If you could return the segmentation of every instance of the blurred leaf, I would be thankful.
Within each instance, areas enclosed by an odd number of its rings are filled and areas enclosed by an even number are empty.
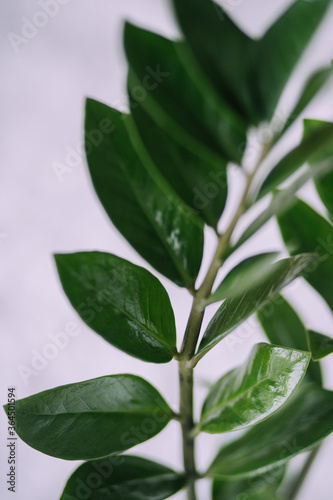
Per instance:
[[[80,493],[90,500],[103,500],[107,499],[118,500],[163,500],[179,491],[185,485],[185,478],[172,470],[158,463],[138,457],[127,455],[114,455],[97,460],[86,462],[77,468],[69,479],[64,490],[60,500],[65,500],[76,499]],[[99,480],[93,482],[93,487],[86,479],[95,477]]]
[[[149,439],[159,433],[171,419],[172,411],[156,389],[143,379],[133,375],[111,375],[77,383],[62,386],[16,401],[16,432],[28,445],[48,455],[68,460],[89,460],[121,452]]]
[[[158,363],[168,362],[173,358],[173,354],[176,347],[176,331],[173,310],[167,293],[159,281],[146,270],[114,255],[100,252],[82,252],[71,254],[59,254],[55,256],[56,263],[63,288],[72,305],[84,321],[96,332],[113,345],[131,355],[143,360]]]
[[[332,77],[333,71],[333,66],[324,68],[318,70],[311,75],[305,84],[301,92],[299,99],[294,107],[291,112],[285,124],[282,129],[277,135],[275,139],[275,142],[292,126],[297,119],[307,106],[312,100],[323,88],[328,81]],[[307,119],[303,122],[306,123]]]
[[[331,0],[296,0],[269,29],[259,41],[252,70],[252,87],[256,92],[254,99],[260,111],[260,116],[265,119],[271,119],[279,99],[292,73],[304,51],[324,17],[328,8],[331,4]]]
[[[309,266],[313,264],[316,258],[314,254],[306,254],[296,256],[292,258],[280,260],[272,265],[274,271],[260,285],[255,287],[250,291],[241,296],[225,300],[217,311],[207,327],[199,347],[198,354],[201,357],[225,337],[234,329],[260,308],[266,301],[272,299],[278,292],[306,270]]]
[[[240,161],[243,151],[241,146],[246,140],[246,128],[243,122],[233,114],[226,102],[222,103],[215,95],[214,91],[205,77],[198,69],[189,54],[184,43],[176,43],[126,22],[124,36],[124,45],[130,69],[128,84],[129,96],[132,106],[142,106],[155,122],[184,147],[207,163],[217,168],[227,160]]]
[[[309,351],[307,342],[306,329],[301,320],[289,303],[280,294],[269,304],[269,308],[265,309],[265,305],[257,314],[261,325],[269,340],[272,344],[284,346],[305,351]],[[306,375],[307,378],[321,385],[322,381],[320,364],[310,361]]]
[[[285,472],[285,467],[279,467],[262,475],[241,480],[214,479],[213,483],[212,500],[276,500],[278,499],[276,491],[283,479]]]
[[[333,311],[333,228],[331,224],[322,217],[312,208],[301,200],[294,198],[293,203],[285,212],[278,217],[278,222],[284,242],[292,255],[298,254],[300,252],[315,252],[323,256],[314,268],[305,277],[310,284],[325,300]]]
[[[331,218],[333,220],[333,168],[332,170],[318,179],[315,179],[315,184],[317,191]],[[329,161],[333,164],[333,140],[331,140],[320,150],[308,160],[308,162],[312,168],[323,161]],[[323,126],[324,122],[317,120],[305,120],[304,135],[308,136],[314,133]]]
[[[180,286],[192,287],[200,268],[203,244],[203,234],[202,223],[171,189],[157,171],[139,139],[131,118],[98,102],[87,99],[85,131],[98,130],[102,120],[108,120],[113,126],[112,134],[104,134],[97,145],[88,149],[90,142],[86,143],[88,164],[95,190],[107,213],[116,227],[143,258],[147,260],[153,267]]]
[[[302,385],[288,403],[269,419],[255,426],[237,440],[222,448],[210,467],[207,474],[214,477],[245,477],[266,472],[277,466],[285,463],[295,456],[313,447],[333,431],[333,392],[324,390],[315,384]]]
[[[319,156],[326,160],[325,155],[328,145],[332,148],[333,134],[333,123],[325,122],[317,122],[317,126],[309,128],[308,121],[304,120],[304,135],[301,144],[286,155],[274,168],[265,180],[260,190],[259,197],[263,196],[279,185],[284,181],[300,167],[306,163]]]
[[[327,356],[333,352],[333,339],[327,336],[309,329],[307,333],[308,337],[309,349],[311,351],[313,360],[317,361]]]
[[[241,246],[270,220],[274,216],[278,216],[286,213],[294,201],[296,192],[311,179],[318,179],[333,170],[333,165],[330,161],[321,163],[311,169],[307,169],[300,174],[288,187],[283,190],[275,192],[271,201],[267,208],[263,210],[245,230],[241,235],[234,245],[230,247],[228,255],[229,255]]]
[[[194,212],[200,215],[206,223],[215,228],[223,211],[227,196],[227,186],[226,161],[221,160],[220,165],[211,165],[184,147],[155,123],[142,106],[136,106],[132,104],[131,109],[134,120],[141,138],[155,165],[184,202],[192,208]]]
[[[263,421],[285,404],[296,389],[303,378],[309,364],[310,356],[308,352],[274,346],[260,342],[254,346],[246,362],[242,365],[230,371],[219,379],[209,392],[203,406],[199,427],[200,431],[211,433],[218,433],[234,431]]]
[[[245,293],[255,286],[257,286],[270,275],[272,271],[272,267],[271,265],[278,255],[278,252],[271,252],[269,253],[264,253],[252,256],[242,261],[231,270],[226,276],[221,283],[207,301],[207,303],[213,303],[228,298],[236,297]]]

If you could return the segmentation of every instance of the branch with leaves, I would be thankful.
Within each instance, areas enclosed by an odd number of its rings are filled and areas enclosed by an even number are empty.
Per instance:
[[[124,32],[124,44],[129,67],[128,76],[129,113],[123,113],[89,98],[86,104],[86,138],[103,123],[109,126],[96,145],[86,142],[87,161],[94,188],[104,208],[116,228],[150,266],[194,297],[181,347],[178,352],[175,319],[170,299],[161,282],[149,271],[112,254],[94,251],[54,256],[62,286],[70,302],[85,323],[111,345],[143,361],[157,363],[177,362],[179,367],[179,410],[176,414],[156,389],[144,379],[130,374],[111,375],[52,389],[16,402],[16,430],[19,436],[34,449],[61,459],[85,461],[69,479],[60,499],[162,500],[185,488],[188,500],[196,500],[196,482],[203,478],[213,479],[212,500],[233,500],[243,494],[250,500],[285,500],[295,498],[317,453],[319,443],[333,431],[333,393],[324,389],[319,360],[333,352],[333,340],[328,335],[308,329],[280,291],[301,275],[333,310],[333,123],[304,119],[304,133],[299,145],[273,164],[270,154],[333,74],[330,65],[310,76],[289,115],[277,130],[272,126],[279,99],[308,42],[330,6],[330,0],[295,1],[258,41],[250,38],[211,0],[173,0],[175,14],[184,38],[175,42],[127,23]],[[209,390],[198,419],[193,415],[194,369],[203,357],[252,315],[256,313],[268,342],[254,345],[246,361],[221,377]],[[122,453],[160,433],[173,418],[182,426],[184,472],[176,472],[158,463]],[[279,252],[257,253],[239,262],[236,252],[272,218],[277,220],[289,257],[279,260]],[[197,471],[194,440],[199,433],[219,434],[251,427],[248,431],[221,449],[206,471]],[[237,165],[245,180],[234,214],[223,233],[218,232],[232,181],[227,169],[230,163]],[[242,165],[250,128],[262,126],[265,122],[271,135],[261,148],[256,164],[249,170]],[[202,263],[205,224],[214,229],[217,247],[202,283],[197,278]],[[326,218],[294,195],[308,181],[314,182],[326,213]],[[312,449],[312,453],[287,493],[283,488],[288,463],[294,456]],[[221,303],[203,333],[202,324],[207,307]],[[217,275],[231,256],[237,262],[219,283]],[[244,219],[250,222],[237,239],[235,231]]]

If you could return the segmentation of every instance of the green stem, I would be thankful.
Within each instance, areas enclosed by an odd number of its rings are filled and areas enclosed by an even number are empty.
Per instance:
[[[319,445],[311,451],[300,473],[292,487],[287,498],[287,500],[292,500],[296,499],[297,496],[301,489],[309,471],[315,459],[316,458],[320,448],[320,445]]]

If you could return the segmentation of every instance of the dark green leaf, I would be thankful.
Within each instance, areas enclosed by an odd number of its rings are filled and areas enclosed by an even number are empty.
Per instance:
[[[58,272],[65,292],[71,303],[83,320],[96,332],[113,345],[129,354],[145,361],[160,363],[171,361],[176,345],[176,332],[174,315],[167,293],[157,278],[144,269],[116,256],[107,253],[97,252],[82,252],[70,254],[59,254],[55,256]]]
[[[316,252],[323,256],[316,267],[312,272],[307,273],[306,279],[326,301],[333,311],[333,226],[328,222],[307,204],[295,197],[293,205],[277,218],[283,238],[287,247],[290,251],[292,255],[302,252]]]
[[[224,208],[227,196],[227,190],[226,161],[221,160],[220,165],[208,163],[192,152],[185,148],[152,120],[143,107],[132,104],[131,111],[141,138],[155,165],[184,202],[192,208],[194,212],[200,215],[206,223],[215,228]]]
[[[277,216],[286,213],[289,207],[293,204],[296,192],[311,179],[317,179],[325,175],[333,170],[333,164],[330,162],[324,162],[317,165],[311,169],[307,169],[300,174],[287,188],[274,194],[273,198],[267,208],[262,211],[243,233],[238,240],[229,250],[229,255],[238,248],[266,224],[273,216]]]
[[[202,432],[215,433],[228,432],[241,429],[261,422],[277,411],[290,397],[294,392],[303,378],[309,364],[310,356],[308,352],[274,346],[260,342],[254,346],[247,360],[244,364],[222,376],[211,389],[203,405],[199,428]]]
[[[171,419],[172,412],[157,390],[142,378],[132,375],[112,375],[59,387],[39,393],[27,398],[16,401],[16,433],[30,446],[46,454],[59,458],[70,460],[89,460],[121,452],[147,440],[159,433]]]
[[[326,152],[329,144],[332,150],[333,132],[333,123],[325,122],[318,122],[317,126],[310,129],[305,119],[304,124],[304,136],[301,144],[285,156],[274,168],[268,176],[261,187],[259,196],[261,197],[279,185],[284,181],[300,167],[307,162],[311,162],[311,160]]]
[[[267,119],[271,118],[284,88],[309,41],[324,17],[331,0],[296,0],[270,28],[260,40],[256,49],[252,70],[252,87],[255,91],[255,100],[262,118]]]
[[[308,347],[306,333],[306,329],[301,320],[289,303],[279,294],[270,304],[268,308],[264,307],[258,311],[258,318],[265,333],[272,344],[280,345],[297,349],[308,351]],[[317,363],[310,362],[306,376],[319,384],[322,382],[320,365]]]
[[[207,303],[212,303],[227,298],[235,297],[243,294],[255,286],[259,285],[262,281],[266,279],[272,271],[272,263],[278,255],[278,252],[272,252],[255,255],[244,260],[234,267],[226,276],[208,300]]]
[[[195,58],[208,76],[219,94],[221,101],[231,103],[233,110],[247,124],[258,123],[258,114],[251,95],[251,87],[249,83],[249,72],[251,65],[250,59],[255,52],[257,43],[242,32],[217,4],[209,0],[173,0],[174,7],[182,30]],[[246,53],[246,58],[239,56]]]
[[[201,357],[240,324],[255,312],[268,300],[272,299],[281,289],[303,273],[316,259],[315,254],[306,254],[293,257],[295,258],[281,260],[272,265],[274,270],[262,283],[243,295],[235,298],[225,300],[220,307],[208,325],[199,347],[198,356]]]
[[[327,209],[332,220],[333,218],[333,170],[332,170],[318,179],[315,179],[315,186],[322,201]],[[321,148],[316,154],[309,158],[308,162],[312,168],[323,161],[329,161],[333,166],[333,139],[325,144],[325,147]],[[317,120],[305,120],[304,125],[304,135],[307,137],[319,130],[328,123]]]
[[[312,74],[306,83],[301,92],[300,97],[295,106],[292,110],[284,126],[275,139],[275,142],[287,131],[312,100],[323,88],[327,82],[332,76],[333,72],[333,68],[332,66],[328,68],[323,68],[319,70]]]
[[[282,481],[285,471],[284,466],[270,471],[265,474],[251,478],[250,477],[243,480],[228,480],[214,479],[213,484],[212,500],[278,500],[276,490]]]
[[[129,76],[128,87],[132,105],[142,106],[155,122],[188,150],[216,168],[220,165],[223,159],[239,162],[243,152],[243,148],[246,138],[246,128],[243,122],[231,111],[228,103],[220,101],[204,76],[198,69],[190,56],[184,43],[176,43],[150,32],[127,23],[125,27],[124,41],[125,49],[131,71]]]
[[[138,137],[131,117],[120,113],[100,103],[89,99],[86,108],[86,131],[97,130],[104,119],[113,125],[112,134],[103,134],[96,146],[92,147],[87,132],[86,137],[87,157],[91,176],[96,191],[107,213],[117,228],[136,250],[156,269],[180,286],[192,287],[200,267],[202,254],[203,238],[202,223],[170,188],[155,168]]]
[[[185,478],[172,470],[158,463],[138,457],[127,455],[120,455],[116,456],[112,455],[101,459],[87,462],[83,464],[72,474],[67,483],[60,500],[75,500],[79,498],[86,498],[90,500],[144,500],[163,500],[179,491],[185,485]]]
[[[208,475],[215,477],[222,477],[237,476],[244,477],[262,473],[285,463],[295,456],[313,447],[333,431],[333,392],[324,390],[315,384],[308,384],[300,387],[289,403],[270,418],[254,427],[235,441],[222,448],[209,468]]]
[[[325,357],[333,352],[333,339],[327,336],[312,330],[307,331],[308,336],[309,350],[311,351],[313,360],[317,361]]]

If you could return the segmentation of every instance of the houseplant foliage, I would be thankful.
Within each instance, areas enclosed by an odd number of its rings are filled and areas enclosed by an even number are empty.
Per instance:
[[[92,131],[106,118],[113,131],[105,135],[98,146],[87,145],[87,160],[94,189],[113,224],[150,266],[193,296],[193,303],[179,350],[172,306],[163,284],[149,271],[111,254],[94,251],[54,256],[64,292],[84,322],[110,344],[145,362],[166,363],[175,360],[179,366],[179,413],[175,413],[154,386],[141,378],[130,374],[111,375],[52,389],[16,402],[17,432],[29,445],[46,454],[63,459],[85,461],[69,479],[60,499],[74,500],[88,487],[91,500],[165,499],[185,487],[188,500],[196,500],[195,482],[205,477],[212,480],[212,500],[257,499],[294,499],[321,441],[333,431],[333,393],[323,388],[319,360],[333,352],[333,341],[323,332],[309,330],[279,291],[302,275],[332,310],[333,306],[332,198],[333,182],[333,123],[305,120],[300,142],[283,157],[272,162],[270,153],[332,76],[331,62],[308,77],[298,100],[282,124],[273,127],[278,101],[307,45],[331,4],[330,0],[295,1],[258,41],[250,38],[211,0],[173,0],[173,9],[184,37],[176,42],[127,23],[124,30],[124,45],[128,63],[129,113],[123,113],[89,98],[86,103],[85,131]],[[257,314],[268,341],[254,345],[246,361],[227,373],[221,373],[217,382],[209,389],[199,417],[193,417],[193,373],[197,363],[234,330],[252,315]],[[172,418],[178,420],[182,428],[184,471],[176,472],[159,463],[122,453],[160,433]],[[251,254],[241,262],[236,252],[274,216],[289,256],[282,258],[276,252]],[[200,432],[218,434],[250,428],[221,450],[204,471],[196,470],[194,440]],[[243,176],[236,209],[222,233],[218,230],[233,179],[227,168],[232,162]],[[242,166],[250,129],[264,127],[267,133],[252,169]],[[216,249],[202,282],[196,280],[202,263],[205,224],[216,233]],[[298,190],[312,178],[327,216],[322,216],[296,196]],[[288,462],[296,455],[312,449],[303,470],[283,488]],[[219,306],[204,332],[201,327],[205,311],[212,304]],[[218,280],[217,273],[232,256],[236,262],[233,269]],[[249,221],[242,234],[234,236],[240,220]],[[84,305],[90,300],[99,306],[92,314]]]

